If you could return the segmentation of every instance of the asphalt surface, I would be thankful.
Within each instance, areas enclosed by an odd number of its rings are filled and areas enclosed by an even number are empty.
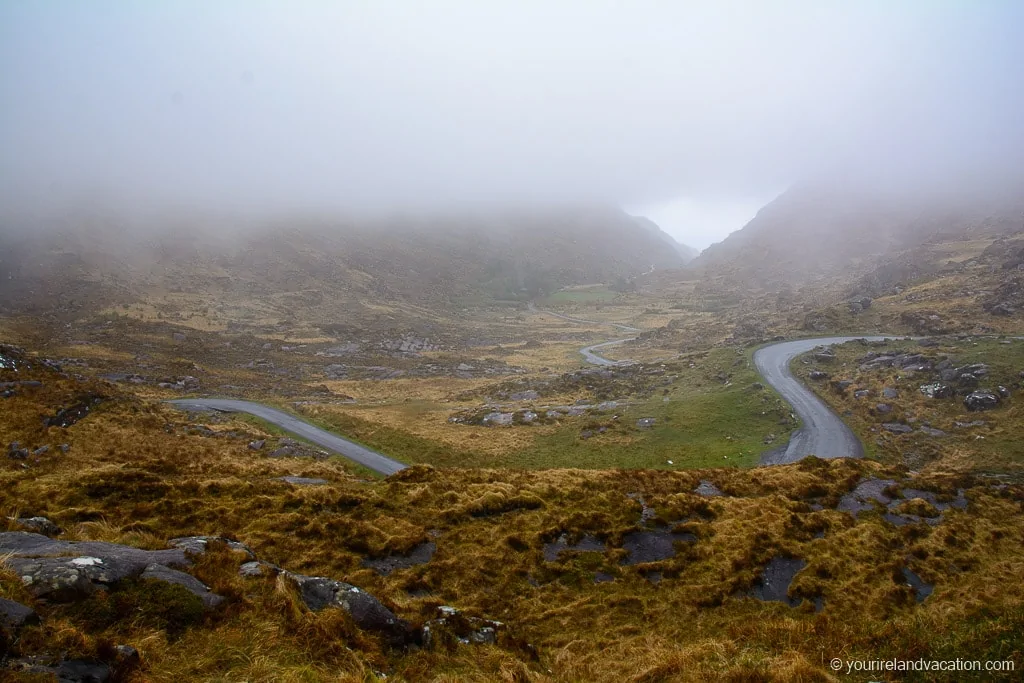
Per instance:
[[[215,399],[195,398],[174,400],[168,402],[183,409],[204,410],[212,410],[220,412],[240,412],[253,415],[273,424],[288,432],[314,443],[343,456],[380,474],[386,476],[406,468],[407,465],[349,440],[319,428],[295,416],[274,408],[254,402],[229,399]]]
[[[894,337],[871,336],[867,337],[836,337],[805,339],[783,342],[763,347],[755,352],[753,358],[756,368],[768,384],[778,391],[791,406],[802,423],[801,427],[793,433],[787,446],[770,451],[762,456],[761,463],[766,465],[792,463],[812,454],[820,458],[863,457],[863,450],[859,440],[835,413],[809,389],[793,376],[789,367],[790,361],[796,356],[817,347],[843,343],[857,339],[880,340]]]

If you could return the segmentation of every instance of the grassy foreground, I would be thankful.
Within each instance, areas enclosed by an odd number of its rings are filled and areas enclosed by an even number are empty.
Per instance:
[[[1012,588],[1024,573],[1024,486],[997,486],[965,474],[931,473],[913,477],[904,469],[869,462],[808,460],[796,465],[764,469],[630,470],[437,469],[421,465],[381,481],[358,480],[336,460],[270,458],[245,446],[260,430],[241,420],[210,425],[221,437],[194,432],[183,414],[120,393],[112,387],[38,370],[18,374],[44,383],[2,401],[0,434],[31,448],[51,444],[50,451],[22,464],[5,458],[0,469],[0,508],[5,516],[46,515],[66,529],[64,538],[106,540],[159,549],[174,535],[217,534],[244,540],[262,558],[294,571],[346,580],[375,594],[404,618],[420,624],[443,603],[506,623],[497,645],[391,651],[337,610],[309,614],[280,581],[239,578],[236,561],[227,551],[209,553],[192,572],[228,600],[207,616],[183,608],[179,595],[135,584],[72,606],[36,603],[16,575],[0,571],[0,596],[32,604],[45,619],[7,647],[19,656],[58,652],[103,659],[115,643],[131,643],[143,653],[140,667],[122,674],[127,681],[275,681],[456,680],[497,681],[836,680],[829,659],[933,658],[1012,659],[1024,667],[1024,595]],[[940,523],[894,526],[873,510],[856,519],[832,508],[864,476],[884,476],[947,496],[965,488],[968,507],[944,513]],[[624,536],[640,526],[640,495],[660,522],[697,536],[668,560],[624,566]],[[801,557],[808,563],[789,587],[797,607],[745,597],[765,564],[775,556]],[[381,576],[362,566],[362,558],[406,551],[431,538],[438,548],[431,562]],[[607,545],[605,552],[571,552],[547,562],[542,548],[565,532],[571,540],[590,533]],[[87,417],[67,428],[41,426],[41,418],[88,395],[102,399]],[[936,590],[920,605],[900,573],[910,567]],[[273,479],[286,474],[323,477],[326,486],[295,487]],[[692,492],[702,478],[713,482],[727,495],[706,499]],[[615,580],[595,584],[598,571]]]

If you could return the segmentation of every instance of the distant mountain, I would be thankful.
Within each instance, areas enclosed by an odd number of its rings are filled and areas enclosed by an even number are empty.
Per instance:
[[[161,228],[124,229],[112,218],[81,217],[57,229],[0,229],[0,313],[63,311],[75,315],[99,308],[170,297],[184,306],[245,306],[253,318],[287,318],[299,310],[316,318],[353,320],[397,305],[417,307],[421,316],[426,310],[500,300],[520,301],[570,285],[606,282],[637,276],[654,266],[659,270],[683,265],[684,259],[658,227],[639,223],[619,209],[604,206],[483,211],[369,218],[281,220],[244,229],[196,219]]]
[[[767,205],[744,227],[703,251],[690,265],[707,280],[749,288],[771,290],[835,278],[854,280],[870,273],[894,259],[908,260],[908,253],[926,244],[996,238],[1024,231],[1024,194],[1005,191],[967,195],[895,192],[837,183],[794,187]]]
[[[633,220],[640,226],[658,239],[666,246],[675,251],[682,260],[683,265],[693,260],[700,254],[699,250],[684,244],[678,242],[672,236],[665,232],[655,223],[651,220],[645,217],[633,217]]]

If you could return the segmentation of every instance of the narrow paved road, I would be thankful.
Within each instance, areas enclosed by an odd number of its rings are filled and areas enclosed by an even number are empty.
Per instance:
[[[822,458],[863,457],[863,451],[860,441],[839,417],[820,399],[792,375],[788,366],[793,358],[818,346],[838,344],[857,339],[880,340],[893,337],[878,336],[858,337],[853,336],[806,339],[782,342],[761,348],[753,355],[754,363],[762,377],[790,404],[802,423],[800,428],[793,433],[785,450],[775,449],[763,454],[761,465],[792,463],[812,454]],[[628,360],[615,361],[599,355],[596,350],[630,341],[636,337],[603,342],[581,348],[580,352],[588,363],[604,366],[618,366],[633,363]],[[549,311],[538,309],[530,303],[530,311],[544,313],[577,323],[611,325],[633,331],[640,331],[620,324],[598,322],[573,318]]]
[[[789,366],[793,358],[818,346],[838,344],[857,339],[882,340],[888,337],[873,336],[869,337],[833,337],[795,340],[769,345],[756,351],[753,358],[756,367],[766,382],[776,389],[791,406],[802,422],[801,427],[793,433],[785,450],[777,449],[762,456],[762,464],[781,464],[795,462],[811,454],[821,458],[862,457],[863,451],[859,440],[840,418],[817,396],[792,375]]]
[[[193,398],[168,401],[182,409],[212,410],[223,412],[241,412],[253,415],[269,422],[291,433],[315,443],[356,462],[380,474],[386,476],[406,468],[404,464],[349,440],[326,431],[283,411],[261,404],[242,400]]]

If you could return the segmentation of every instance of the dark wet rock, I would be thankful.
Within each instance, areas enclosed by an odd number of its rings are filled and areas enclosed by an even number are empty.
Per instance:
[[[765,567],[751,590],[751,596],[763,601],[778,601],[794,607],[800,604],[801,600],[790,598],[788,594],[789,587],[794,577],[807,565],[804,559],[775,556]]]
[[[699,485],[694,490],[695,494],[705,497],[723,496],[724,494],[715,484],[708,480],[700,480]]]
[[[20,603],[10,600],[4,598],[0,598],[0,629],[4,629],[10,631],[15,631],[25,626],[39,624],[40,620],[38,614],[31,608]]]
[[[337,607],[346,611],[359,628],[375,632],[385,637],[391,645],[402,645],[409,642],[411,634],[408,624],[399,618],[372,595],[353,585],[324,577],[308,576],[286,572],[282,574],[297,588],[302,601],[311,611],[320,611],[329,607]]]
[[[879,403],[875,405],[875,412],[879,414],[887,414],[892,412],[892,406],[884,403]]]
[[[54,416],[42,419],[44,427],[59,427],[66,428],[71,426],[87,416],[92,408],[102,400],[98,397],[93,397],[67,408],[59,410]]]
[[[599,571],[595,573],[593,580],[595,584],[607,582],[613,582],[615,579],[615,577],[607,573]]]
[[[894,434],[904,434],[912,432],[913,428],[909,425],[898,423],[883,423],[882,428]]]
[[[882,389],[881,394],[882,398],[890,400],[897,398],[898,394],[897,390],[891,387],[887,387]]]
[[[901,571],[907,585],[915,591],[915,598],[918,603],[922,602],[933,593],[934,586],[925,582],[914,572],[905,566]]]
[[[997,386],[996,391],[1000,397],[1005,399],[1011,397],[1011,392],[1007,387],[1003,386]]]
[[[937,399],[948,398],[953,395],[953,388],[942,382],[932,382],[934,383],[925,384],[920,386],[920,392],[926,396]]]
[[[849,387],[853,385],[853,380],[843,379],[845,380],[833,380],[830,384],[831,388],[838,393],[844,393]]]
[[[999,406],[1001,399],[997,394],[985,389],[982,389],[971,392],[964,400],[964,405],[970,411],[984,411],[993,409]]]
[[[818,370],[811,370],[808,377],[812,380],[818,381],[828,379],[830,375],[828,373]]]
[[[543,551],[544,560],[548,562],[553,562],[558,561],[563,552],[604,552],[606,548],[604,543],[592,535],[584,535],[576,544],[569,544],[567,535],[563,533],[560,537],[553,542],[545,544]]]
[[[32,451],[32,455],[37,457],[46,454],[50,449],[49,445],[44,445]]]
[[[181,549],[151,551],[111,543],[90,541],[74,542],[58,541],[39,534],[24,532],[0,532],[0,555],[8,555],[7,565],[21,577],[23,582],[34,595],[57,601],[65,601],[88,595],[99,589],[105,589],[126,578],[138,577],[151,564],[185,567],[191,563]]]
[[[665,526],[651,530],[640,530],[629,532],[623,536],[623,548],[628,552],[627,557],[622,560],[622,564],[629,565],[660,561],[674,557],[677,551],[675,545],[678,542],[694,543],[698,540],[694,535],[689,533],[673,532]]]
[[[15,524],[24,530],[41,534],[48,536],[56,536],[62,533],[63,530],[55,523],[45,517],[35,516],[37,517],[29,517],[17,518],[13,520]]]
[[[213,536],[191,536],[187,537],[181,537],[172,539],[167,542],[169,547],[182,550],[189,554],[198,555],[204,554],[208,549],[209,543],[224,543],[230,550],[245,554],[248,559],[252,560],[256,558],[255,554],[248,546],[241,542],[223,537]]]
[[[189,574],[157,564],[151,564],[145,568],[139,578],[165,582],[183,587],[201,600],[207,609],[213,609],[223,602],[224,598],[211,592],[207,586]]]
[[[16,460],[24,460],[29,457],[30,453],[27,448],[22,448],[20,443],[16,441],[9,444],[7,455],[8,458]]]
[[[929,427],[930,426],[920,426],[919,431],[929,436],[938,438],[947,436],[947,433],[941,430]]]
[[[327,480],[319,478],[310,478],[294,476],[283,476],[276,479],[293,485],[302,486],[306,486],[325,485],[331,483]]]
[[[847,512],[855,516],[860,512],[873,509],[872,501],[876,501],[885,505],[889,504],[893,499],[885,491],[885,489],[896,484],[894,480],[870,478],[861,481],[851,492],[843,495],[836,509],[841,512]]]
[[[265,445],[265,440],[261,439],[262,440],[256,440],[249,442],[248,447],[251,450],[257,451],[262,449]]]
[[[446,636],[451,637],[461,644],[468,645],[496,644],[498,631],[505,626],[502,622],[484,618],[466,616],[458,609],[448,606],[438,606],[438,618],[427,621],[420,631],[420,638],[424,648],[431,649],[437,646],[444,641]]]
[[[644,429],[648,429],[654,426],[656,422],[656,419],[652,417],[645,417],[637,420],[636,424],[637,428]]]
[[[106,683],[111,680],[111,668],[105,664],[83,660],[67,660],[59,662],[56,666],[47,666],[36,664],[27,664],[20,670],[26,674],[45,675],[53,676],[58,683]]]
[[[394,571],[428,563],[436,552],[436,544],[429,541],[418,544],[407,554],[395,554],[377,558],[365,558],[362,562],[362,566],[370,568],[382,575],[388,575]]]
[[[239,575],[246,578],[254,578],[266,576],[275,576],[283,571],[279,566],[263,561],[251,561],[242,564],[239,568]]]

